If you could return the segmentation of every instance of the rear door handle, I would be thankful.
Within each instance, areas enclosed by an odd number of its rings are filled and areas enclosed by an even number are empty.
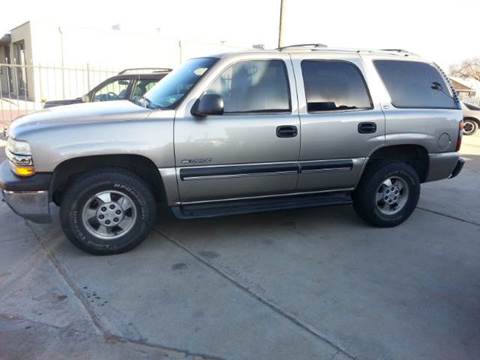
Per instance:
[[[373,122],[363,122],[358,124],[358,131],[360,134],[375,133],[377,130],[377,125]]]
[[[298,133],[298,130],[296,126],[284,125],[286,126],[278,126],[276,129],[276,133],[277,137],[281,138],[296,137]]]

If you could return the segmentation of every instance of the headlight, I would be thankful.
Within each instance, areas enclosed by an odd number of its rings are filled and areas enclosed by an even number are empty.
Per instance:
[[[14,154],[19,155],[32,155],[30,146],[27,142],[23,141],[16,140],[10,137],[7,140],[6,150]]]
[[[31,176],[35,174],[35,170],[33,164],[33,160],[30,145],[24,141],[20,141],[10,138],[7,139],[7,144],[5,149],[6,155],[9,160],[10,166],[12,170],[15,174],[19,176],[26,177]]]

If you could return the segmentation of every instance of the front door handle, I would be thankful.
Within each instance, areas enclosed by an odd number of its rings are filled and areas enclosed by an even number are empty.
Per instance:
[[[296,137],[298,133],[298,130],[296,126],[284,125],[286,126],[278,126],[276,129],[276,133],[277,137],[282,138]]]
[[[373,122],[362,122],[358,124],[358,132],[361,134],[375,133],[377,130],[377,125]]]

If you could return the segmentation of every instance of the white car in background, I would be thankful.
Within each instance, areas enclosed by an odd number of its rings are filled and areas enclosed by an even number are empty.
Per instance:
[[[462,108],[464,116],[464,135],[473,135],[477,131],[480,126],[480,107],[478,106],[462,102]]]

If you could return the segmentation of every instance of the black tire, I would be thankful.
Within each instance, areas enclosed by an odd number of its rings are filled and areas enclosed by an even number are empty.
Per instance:
[[[61,204],[60,215],[61,225],[68,239],[78,248],[94,255],[107,255],[123,253],[136,247],[145,239],[153,227],[156,216],[156,201],[150,188],[143,180],[131,172],[121,169],[112,168],[112,169],[97,170],[83,174],[71,184],[65,193]],[[92,234],[82,219],[84,208],[91,198],[102,191],[112,191],[126,195],[130,200],[135,212],[135,220],[131,220],[131,228],[124,234],[114,239],[103,239]]]
[[[464,119],[464,127],[463,134],[467,136],[474,135],[478,129],[478,124],[475,120],[471,119]]]
[[[363,220],[372,225],[379,227],[394,227],[404,222],[413,212],[417,205],[420,193],[420,183],[418,175],[414,168],[407,163],[399,162],[393,162],[377,161],[368,166],[360,182],[353,194],[353,205],[356,212]],[[405,197],[406,201],[401,209],[396,214],[385,214],[380,210],[376,200],[377,192],[384,181],[390,178],[399,178],[404,181],[408,188],[408,192]]]

